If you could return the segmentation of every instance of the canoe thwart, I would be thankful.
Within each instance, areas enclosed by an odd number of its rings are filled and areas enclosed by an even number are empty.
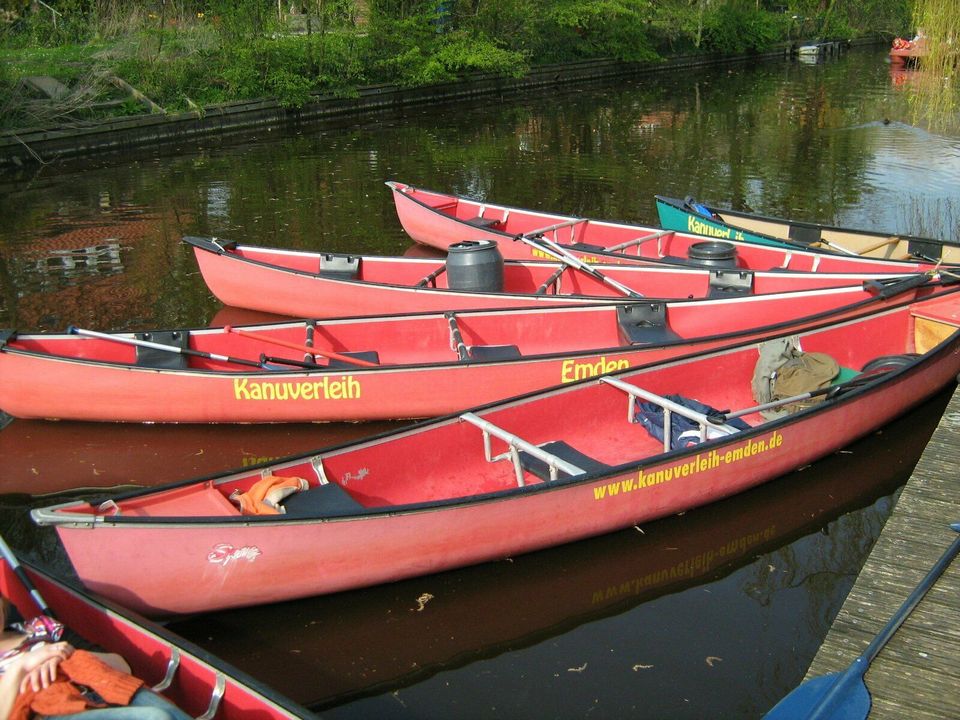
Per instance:
[[[635,303],[617,306],[617,317],[621,338],[627,343],[634,345],[652,344],[657,345],[682,340],[680,336],[668,327],[665,303]]]
[[[671,417],[673,413],[680,415],[697,424],[699,429],[699,441],[703,442],[709,438],[737,433],[740,429],[725,423],[716,423],[703,413],[697,411],[632,384],[612,377],[601,377],[600,381],[623,391],[628,395],[628,422],[637,423],[636,404],[638,399],[653,403],[663,409],[663,434],[664,452],[669,452],[671,448]],[[708,432],[718,431],[709,436]]]
[[[524,468],[521,462],[520,454],[523,450],[530,456],[539,460],[549,468],[548,480],[556,480],[560,471],[572,476],[584,474],[585,470],[575,464],[545,450],[541,447],[525,440],[470,412],[460,414],[460,419],[482,429],[485,459],[489,462],[509,459],[513,463],[518,485],[525,486]],[[508,452],[493,456],[491,436],[495,436],[508,445]]]

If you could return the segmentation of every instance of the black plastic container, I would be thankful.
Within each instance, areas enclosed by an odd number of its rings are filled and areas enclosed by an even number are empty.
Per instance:
[[[695,263],[713,267],[737,267],[738,263],[736,247],[730,243],[712,240],[694,243],[689,247],[688,258]]]
[[[449,288],[457,290],[485,292],[500,292],[503,288],[503,258],[495,242],[484,240],[477,241],[465,241],[453,244],[448,247],[448,255],[446,261],[446,271]]]

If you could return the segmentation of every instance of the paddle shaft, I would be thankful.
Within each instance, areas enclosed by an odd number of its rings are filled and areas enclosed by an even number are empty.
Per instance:
[[[790,397],[775,400],[737,411],[719,411],[706,415],[713,424],[724,424],[728,419],[741,417],[749,414],[779,407],[823,395],[832,395],[863,384],[883,374],[883,372],[877,371],[873,373],[861,375],[846,382],[828,386]]]
[[[301,351],[313,355],[318,355],[363,367],[378,367],[377,363],[371,362],[337,353],[332,351],[322,350],[309,346],[277,339],[258,333],[228,326],[223,327],[225,332],[230,332],[259,341]]]
[[[960,536],[952,543],[865,650],[846,670],[841,673],[836,682],[807,716],[807,720],[821,720],[833,717],[833,707],[841,699],[850,682],[862,679],[868,667],[937,580],[960,552]],[[950,527],[956,532],[960,532],[960,523],[953,523]]]
[[[260,368],[262,367],[259,362],[242,358],[238,358],[186,348],[168,345],[110,334],[70,326],[67,331],[68,333],[111,341],[119,343],[143,347],[224,362]]]
[[[588,274],[621,292],[629,297],[643,297],[643,295],[604,274],[595,268],[577,258],[554,242],[542,237],[536,239],[523,235],[517,235],[516,239],[540,250],[545,250],[570,266]]]
[[[4,539],[0,535],[0,552],[11,567],[33,600],[40,609],[42,614],[53,617],[53,613],[32,582],[24,570],[17,558]]]

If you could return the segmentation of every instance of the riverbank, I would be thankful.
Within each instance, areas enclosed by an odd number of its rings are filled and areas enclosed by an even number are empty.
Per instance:
[[[764,58],[786,57],[797,52],[800,43],[784,43],[764,53],[744,55],[702,55],[678,56],[659,62],[625,62],[613,60],[595,60],[539,66],[518,78],[493,74],[477,74],[462,80],[412,88],[389,84],[371,85],[359,88],[357,96],[347,98],[319,93],[301,107],[287,107],[277,100],[268,98],[212,105],[194,111],[178,113],[155,112],[80,124],[76,123],[0,133],[0,172],[32,165],[43,165],[65,158],[98,153],[118,152],[136,147],[181,141],[315,120],[330,120],[428,104],[451,102],[479,96],[501,99],[524,92],[611,78],[675,72],[691,67],[714,65],[736,65]],[[849,44],[845,42],[824,47],[823,53],[839,52]],[[858,44],[870,44],[874,41],[862,41]]]

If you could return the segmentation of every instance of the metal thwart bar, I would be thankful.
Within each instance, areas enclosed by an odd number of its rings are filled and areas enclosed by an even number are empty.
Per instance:
[[[724,434],[736,434],[739,430],[727,424],[715,424],[705,415],[666,398],[616,378],[603,377],[599,380],[623,391],[629,395],[628,412],[628,422],[636,422],[635,418],[636,402],[638,398],[654,403],[664,409],[664,452],[671,450],[671,428],[672,414],[676,413],[697,423],[699,428],[699,438],[701,442],[707,440],[707,428],[715,429]]]
[[[523,471],[519,456],[520,450],[549,465],[550,481],[556,481],[559,470],[572,476],[586,473],[583,469],[527,441],[470,412],[461,414],[459,418],[481,429],[483,433],[485,458],[489,462],[510,458],[513,463],[519,487],[524,486]],[[492,455],[491,435],[495,436],[509,445],[509,452],[496,456]]]
[[[643,236],[606,248],[607,252],[616,252],[635,245],[639,246],[653,240],[659,239],[669,235],[673,235],[676,231],[668,230],[662,230],[654,233]]]

